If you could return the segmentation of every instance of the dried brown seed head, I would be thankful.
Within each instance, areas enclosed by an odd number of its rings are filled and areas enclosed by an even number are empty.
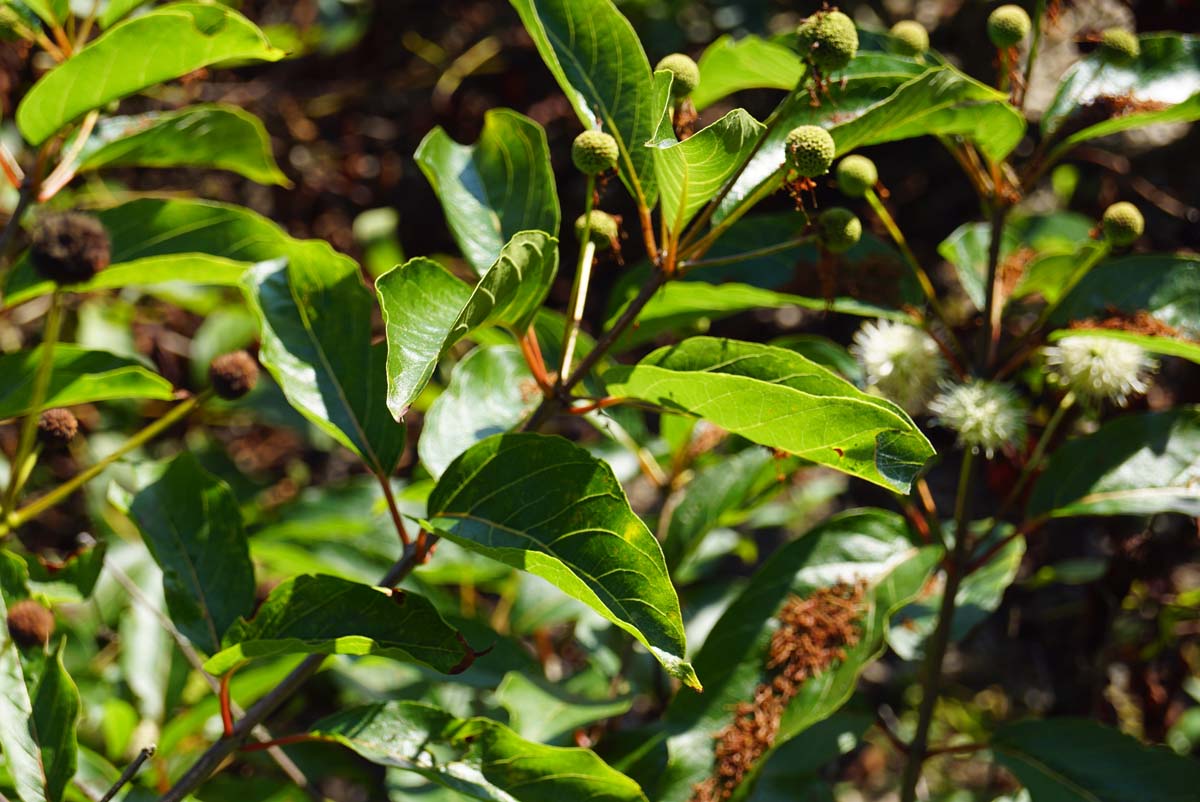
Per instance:
[[[61,447],[69,443],[78,434],[79,426],[77,418],[70,410],[63,408],[54,408],[43,411],[37,421],[38,438],[46,447]]]
[[[55,620],[52,612],[37,601],[30,599],[26,599],[17,602],[9,607],[7,618],[7,627],[14,642],[20,647],[45,646],[49,641],[55,630]]]
[[[210,364],[209,374],[212,387],[218,396],[227,400],[234,400],[245,396],[257,383],[259,371],[256,361],[244,349],[216,357]]]
[[[44,277],[62,285],[75,284],[87,281],[110,264],[111,249],[108,233],[97,218],[77,211],[44,215],[33,228],[30,256],[34,268]]]

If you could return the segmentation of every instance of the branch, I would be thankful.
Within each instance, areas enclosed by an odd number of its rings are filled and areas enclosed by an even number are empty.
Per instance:
[[[209,748],[168,791],[159,798],[158,802],[181,802],[207,781],[242,744],[255,728],[294,694],[319,670],[328,655],[316,654],[307,657],[273,689],[254,704],[237,723],[231,736],[220,739]],[[436,538],[430,537],[422,546],[422,540],[405,548],[402,555],[380,582],[381,586],[394,587],[425,559]]]
[[[141,767],[156,751],[156,747],[152,745],[142,749],[132,763],[125,769],[112,786],[99,800],[99,802],[110,802],[123,787],[134,777]]]

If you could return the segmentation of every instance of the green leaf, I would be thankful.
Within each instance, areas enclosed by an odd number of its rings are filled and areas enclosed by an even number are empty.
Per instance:
[[[1032,490],[1027,513],[1032,517],[1062,517],[1092,515],[1146,515],[1164,512],[1176,512],[1191,516],[1200,515],[1200,485],[1194,480],[1200,470],[1200,407],[1184,407],[1165,412],[1127,415],[1108,422],[1093,434],[1067,442],[1054,452]]]
[[[110,167],[208,167],[231,171],[259,183],[290,187],[291,183],[280,170],[271,152],[269,136],[259,118],[234,106],[214,104],[192,106],[178,111],[162,113],[156,112],[133,116],[106,119],[98,126],[95,136],[89,141],[79,168],[80,172]]]
[[[384,383],[385,346],[371,344],[372,300],[355,264],[347,259],[312,262],[289,262],[284,259],[260,263],[248,272],[244,289],[263,330],[260,358],[292,405],[303,415],[349,449],[355,452],[375,475],[388,476],[394,471],[404,451],[405,429],[388,415]]]
[[[637,325],[617,341],[620,349],[627,350],[652,341],[663,335],[678,335],[706,328],[708,323],[740,313],[766,308],[775,309],[793,306],[816,311],[830,311],[866,317],[879,317],[906,320],[910,317],[901,311],[877,306],[848,297],[838,297],[829,302],[823,299],[790,294],[734,282],[713,284],[698,280],[670,282],[661,288],[638,316]],[[620,316],[623,306],[610,316],[609,325]]]
[[[486,437],[511,430],[537,407],[541,394],[518,347],[500,345],[475,349],[455,366],[446,389],[433,403],[425,415],[418,451],[421,461],[435,478],[463,451]]]
[[[1154,33],[1139,36],[1140,56],[1131,62],[1119,63],[1107,58],[1102,49],[1098,49],[1073,66],[1064,77],[1054,99],[1042,118],[1042,129],[1045,134],[1067,134],[1061,146],[1068,147],[1089,139],[1157,122],[1194,120],[1200,118],[1200,38],[1172,33]],[[1127,101],[1141,104],[1144,108],[1129,108]],[[1107,108],[1115,100],[1116,109]],[[1108,112],[1097,116],[1098,109]]]
[[[785,451],[899,492],[908,492],[911,484],[935,451],[910,418],[894,404],[862,392],[836,374],[792,351],[758,344],[698,336],[654,352],[633,367],[616,367],[603,376],[612,395],[641,399],[675,411],[700,417],[754,442]]]
[[[1184,254],[1140,254],[1106,260],[1095,266],[1066,297],[1051,320],[1058,325],[1094,316],[1107,317],[1116,312],[1131,314],[1144,310],[1160,321],[1192,337],[1200,336],[1200,257]]]
[[[560,224],[559,205],[545,132],[538,123],[509,109],[494,109],[485,114],[483,128],[476,144],[468,146],[455,143],[441,127],[434,128],[422,141],[414,156],[438,197],[454,237],[468,263],[481,275],[497,259],[506,243],[520,231],[540,231],[556,237]]]
[[[529,434],[495,435],[473,446],[448,467],[429,498],[430,527],[464,547],[542,577],[638,639],[672,675],[697,688],[700,684],[685,658],[686,646],[677,595],[670,581],[659,544],[629,506],[623,490],[607,464],[563,438]]]
[[[956,595],[956,608],[951,628],[951,642],[961,641],[998,608],[1006,590],[1015,578],[1025,552],[1024,538],[1014,538],[987,561],[963,580]],[[904,660],[917,660],[923,656],[925,644],[935,627],[937,613],[941,604],[943,582],[931,583],[924,588],[920,596],[895,614],[887,639],[893,650]]]
[[[841,514],[782,547],[754,575],[743,592],[729,605],[695,657],[698,671],[706,680],[704,695],[678,695],[666,714],[670,762],[652,796],[662,802],[682,802],[690,797],[693,786],[712,773],[714,765],[714,735],[731,721],[735,704],[752,701],[756,687],[768,675],[764,665],[776,615],[790,595],[805,596],[841,581],[867,581],[859,643],[847,649],[846,659],[803,684],[784,712],[772,749],[762,756],[743,785],[747,787],[774,752],[810,727],[834,714],[851,696],[861,671],[882,652],[890,614],[918,594],[942,555],[938,547],[919,548],[910,542],[906,525],[901,516],[880,510],[863,510]]]
[[[752,447],[721,460],[702,471],[686,486],[676,501],[664,507],[664,521],[661,527],[663,550],[669,567],[674,568],[679,565],[698,548],[703,537],[722,522],[724,517],[744,505],[754,491],[760,489],[764,482],[776,482],[777,468],[773,454],[766,449]]]
[[[558,265],[557,239],[541,231],[519,232],[505,245],[497,261],[486,272],[472,291],[433,260],[417,257],[378,278],[375,284],[383,312],[387,339],[387,402],[393,416],[400,421],[428,382],[441,355],[474,329],[501,323],[520,336],[531,325],[552,284]]]
[[[1003,725],[994,733],[991,744],[1000,763],[1013,772],[1029,792],[1033,802],[1187,802],[1196,798],[1197,763],[1194,759],[1175,754],[1161,747],[1143,745],[1132,737],[1089,720],[1061,718],[1045,720],[1030,720]]]
[[[59,344],[54,348],[52,373],[46,398],[38,410],[116,399],[143,399],[170,400],[174,394],[171,383],[144,367],[140,362],[103,351],[92,350],[69,344]],[[0,356],[0,419],[18,417],[34,411],[31,407],[34,380],[41,357],[41,346],[34,349]]]
[[[64,126],[85,113],[159,83],[183,76],[200,68],[233,60],[255,60],[274,61],[283,57],[283,51],[272,48],[260,30],[240,14],[224,6],[195,3],[176,3],[114,26],[62,64],[43,76],[26,94],[17,109],[15,121],[28,143],[39,146]]]
[[[558,802],[572,798],[592,802],[645,802],[645,797],[636,783],[610,767],[589,750],[546,746],[522,739],[504,725],[486,718],[460,719],[434,707],[414,702],[395,701],[345,711],[318,722],[311,731],[318,737],[340,743],[372,762],[413,772],[454,792],[458,797],[496,802],[503,799],[518,802]]]
[[[509,672],[495,691],[496,702],[508,711],[512,728],[523,738],[539,743],[555,741],[567,737],[576,729],[590,723],[622,715],[630,709],[633,701],[632,697],[619,697],[611,699],[599,699],[576,696],[557,686],[541,680],[527,677],[519,672]]]
[[[1047,339],[1053,342],[1067,337],[1082,336],[1104,338],[1131,343],[1139,346],[1148,352],[1160,355],[1177,357],[1200,364],[1200,343],[1168,336],[1141,334],[1122,330],[1083,326],[1079,326],[1074,328],[1052,332]]]
[[[1052,254],[1073,255],[1081,246],[1090,241],[1090,232],[1096,225],[1088,218],[1078,214],[1061,212],[1052,214],[1021,217],[1010,220],[1003,230],[1000,253],[1001,264],[1021,249],[1029,249],[1041,255]],[[984,307],[988,256],[991,237],[991,224],[984,222],[974,222],[961,225],[938,245],[938,253],[955,267],[961,283],[968,296],[979,310]]]
[[[707,47],[698,63],[701,79],[691,99],[698,110],[702,109],[731,94],[742,90],[761,88],[790,90],[797,86],[806,72],[803,62],[794,50],[781,44],[752,35],[737,39],[725,34]]]
[[[48,25],[56,25],[63,21],[70,14],[69,0],[20,0],[26,7],[31,10],[44,22]]]
[[[647,145],[653,149],[656,176],[660,192],[662,213],[671,230],[678,232],[713,197],[753,151],[765,127],[743,110],[737,108],[682,142],[676,140],[669,118],[665,117],[655,138]]]
[[[63,665],[61,646],[54,649],[53,654],[27,663],[23,661],[16,645],[9,637],[0,638],[0,746],[3,750],[7,771],[22,802],[59,802],[76,770],[77,756],[76,729],[80,706],[79,693]],[[0,551],[0,617],[7,616],[8,606],[28,596],[25,564],[15,554]],[[30,674],[30,668],[35,665],[38,675]]]
[[[103,30],[111,27],[140,6],[146,4],[147,0],[108,0],[98,18],[99,25]]]
[[[321,240],[295,240],[273,222],[242,207],[205,201],[150,199],[139,199],[97,213],[111,238],[113,265],[101,272],[92,281],[71,289],[81,291],[139,285],[158,285],[177,281],[216,285],[238,285],[248,265],[286,256],[291,262],[317,265],[336,261],[346,270],[354,267],[353,261]],[[54,285],[37,275],[26,253],[7,275],[4,301],[9,306],[53,291]]]
[[[400,589],[379,588],[326,575],[298,575],[278,585],[249,620],[238,619],[225,635],[223,649],[205,662],[205,670],[219,675],[246,660],[288,654],[318,654],[379,655],[395,659],[420,663],[444,673],[458,673],[470,666],[476,656],[459,632],[446,623],[427,599]]]
[[[254,572],[236,498],[228,486],[204,470],[190,453],[175,457],[158,479],[137,493],[130,507],[130,515],[139,527],[148,550],[163,571],[163,587],[167,608],[176,626],[199,649],[211,654],[221,650],[221,638],[236,619],[253,611],[255,599]]]
[[[652,154],[642,145],[652,138],[663,111],[652,101],[656,97],[649,62],[633,27],[610,0],[510,0],[547,66],[569,100],[586,129],[600,128],[616,139],[620,152],[619,169],[620,177],[636,200],[641,199],[651,208],[657,196],[653,172]]]
[[[974,141],[985,154],[994,159],[1003,158],[1021,139],[1025,126],[1023,115],[1007,103],[1007,96],[948,66],[931,68],[905,58],[874,52],[862,52],[849,64],[842,82],[832,84],[818,107],[813,107],[807,93],[794,93],[786,98],[778,111],[780,119],[721,206],[717,221],[767,181],[777,186],[782,183],[786,134],[796,126],[810,124],[826,127],[835,141],[839,158],[861,147],[928,135],[960,135]]]

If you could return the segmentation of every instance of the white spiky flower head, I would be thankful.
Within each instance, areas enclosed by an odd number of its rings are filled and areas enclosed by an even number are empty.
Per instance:
[[[1108,400],[1123,407],[1131,396],[1140,395],[1147,391],[1149,377],[1157,368],[1157,363],[1146,351],[1136,344],[1110,338],[1082,335],[1071,335],[1044,349],[1046,363],[1059,381],[1083,400],[1096,402]]]
[[[895,402],[911,414],[918,412],[931,397],[946,366],[936,342],[924,331],[906,323],[889,320],[867,321],[854,335],[850,351],[863,369],[866,389]]]
[[[963,384],[943,384],[941,392],[930,402],[929,409],[935,416],[935,422],[957,432],[960,446],[983,451],[989,458],[998,450],[1007,445],[1019,445],[1023,443],[1027,429],[1027,408],[1012,386],[1005,383],[973,379]]]

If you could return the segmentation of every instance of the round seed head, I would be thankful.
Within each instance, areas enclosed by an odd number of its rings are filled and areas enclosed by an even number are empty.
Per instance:
[[[233,400],[243,397],[255,387],[259,374],[258,364],[244,349],[216,357],[210,364],[209,371],[210,382],[218,397],[228,400]]]
[[[1085,401],[1098,402],[1107,400],[1121,406],[1131,397],[1145,393],[1149,385],[1149,377],[1157,368],[1157,363],[1147,352],[1135,344],[1109,338],[1081,335],[1066,337],[1045,349],[1046,362],[1052,374],[1064,385]]]
[[[836,177],[839,190],[848,197],[859,198],[863,197],[869,189],[873,188],[878,183],[878,173],[875,163],[870,159],[862,155],[852,154],[842,159],[836,169]]]
[[[619,223],[615,217],[605,212],[598,210],[593,210],[590,214],[590,241],[600,250],[604,250],[612,246],[619,236]],[[575,222],[576,237],[582,239],[588,226],[588,215],[581,215]]]
[[[818,234],[823,247],[831,253],[840,254],[850,249],[860,240],[862,232],[862,224],[859,218],[846,208],[835,207],[822,212],[818,218],[817,223]]]
[[[804,125],[793,129],[787,136],[785,145],[787,158],[792,167],[803,177],[811,178],[828,173],[836,153],[836,146],[830,134],[822,126]]]
[[[926,52],[929,48],[929,35],[924,26],[914,20],[902,20],[894,25],[890,30],[895,50],[904,56],[917,56]]]
[[[576,168],[586,175],[593,176],[607,171],[615,167],[619,154],[618,146],[615,139],[607,133],[589,129],[577,136],[572,145],[572,160]]]
[[[1131,61],[1137,59],[1140,54],[1140,43],[1136,34],[1128,30],[1119,28],[1111,28],[1102,32],[1100,44],[1101,53],[1108,60],[1119,63]]]
[[[801,22],[797,30],[798,42],[801,54],[807,56],[818,69],[826,73],[844,69],[856,55],[859,43],[858,35],[853,20],[843,13],[835,10],[823,10],[815,13]]]
[[[945,370],[945,363],[937,344],[927,333],[916,327],[903,322],[887,320],[867,321],[855,334],[849,350],[862,367],[866,390],[894,401],[911,414],[919,412],[937,388],[938,381]]]
[[[38,220],[33,229],[31,238],[30,259],[38,273],[60,285],[75,284],[87,281],[109,264],[111,252],[108,234],[98,219],[90,215],[76,212],[46,214]]]
[[[1102,227],[1105,237],[1115,246],[1122,247],[1130,245],[1141,236],[1144,230],[1144,219],[1138,208],[1131,203],[1122,201],[1112,204],[1105,210],[1102,220]]]
[[[1010,48],[1022,41],[1031,31],[1032,23],[1026,11],[1020,6],[1009,4],[998,7],[992,11],[987,20],[987,30],[989,38],[997,48]]]
[[[1009,445],[1020,445],[1024,440],[1027,428],[1026,407],[1012,387],[1003,383],[974,379],[964,384],[944,384],[942,391],[929,405],[937,423],[957,432],[960,446],[983,451],[989,458],[997,450]]]
[[[46,646],[55,630],[55,621],[52,612],[37,601],[30,599],[24,599],[9,606],[7,617],[7,627],[12,640],[19,646],[25,648],[36,646]]]
[[[47,447],[59,447],[67,445],[77,434],[79,426],[77,418],[70,410],[63,408],[54,408],[43,411],[40,415],[37,422],[38,439]]]
[[[687,55],[680,53],[673,53],[660,60],[656,66],[655,71],[665,70],[671,72],[674,79],[671,91],[672,96],[677,99],[689,96],[698,86],[700,79],[700,73],[697,63]]]

